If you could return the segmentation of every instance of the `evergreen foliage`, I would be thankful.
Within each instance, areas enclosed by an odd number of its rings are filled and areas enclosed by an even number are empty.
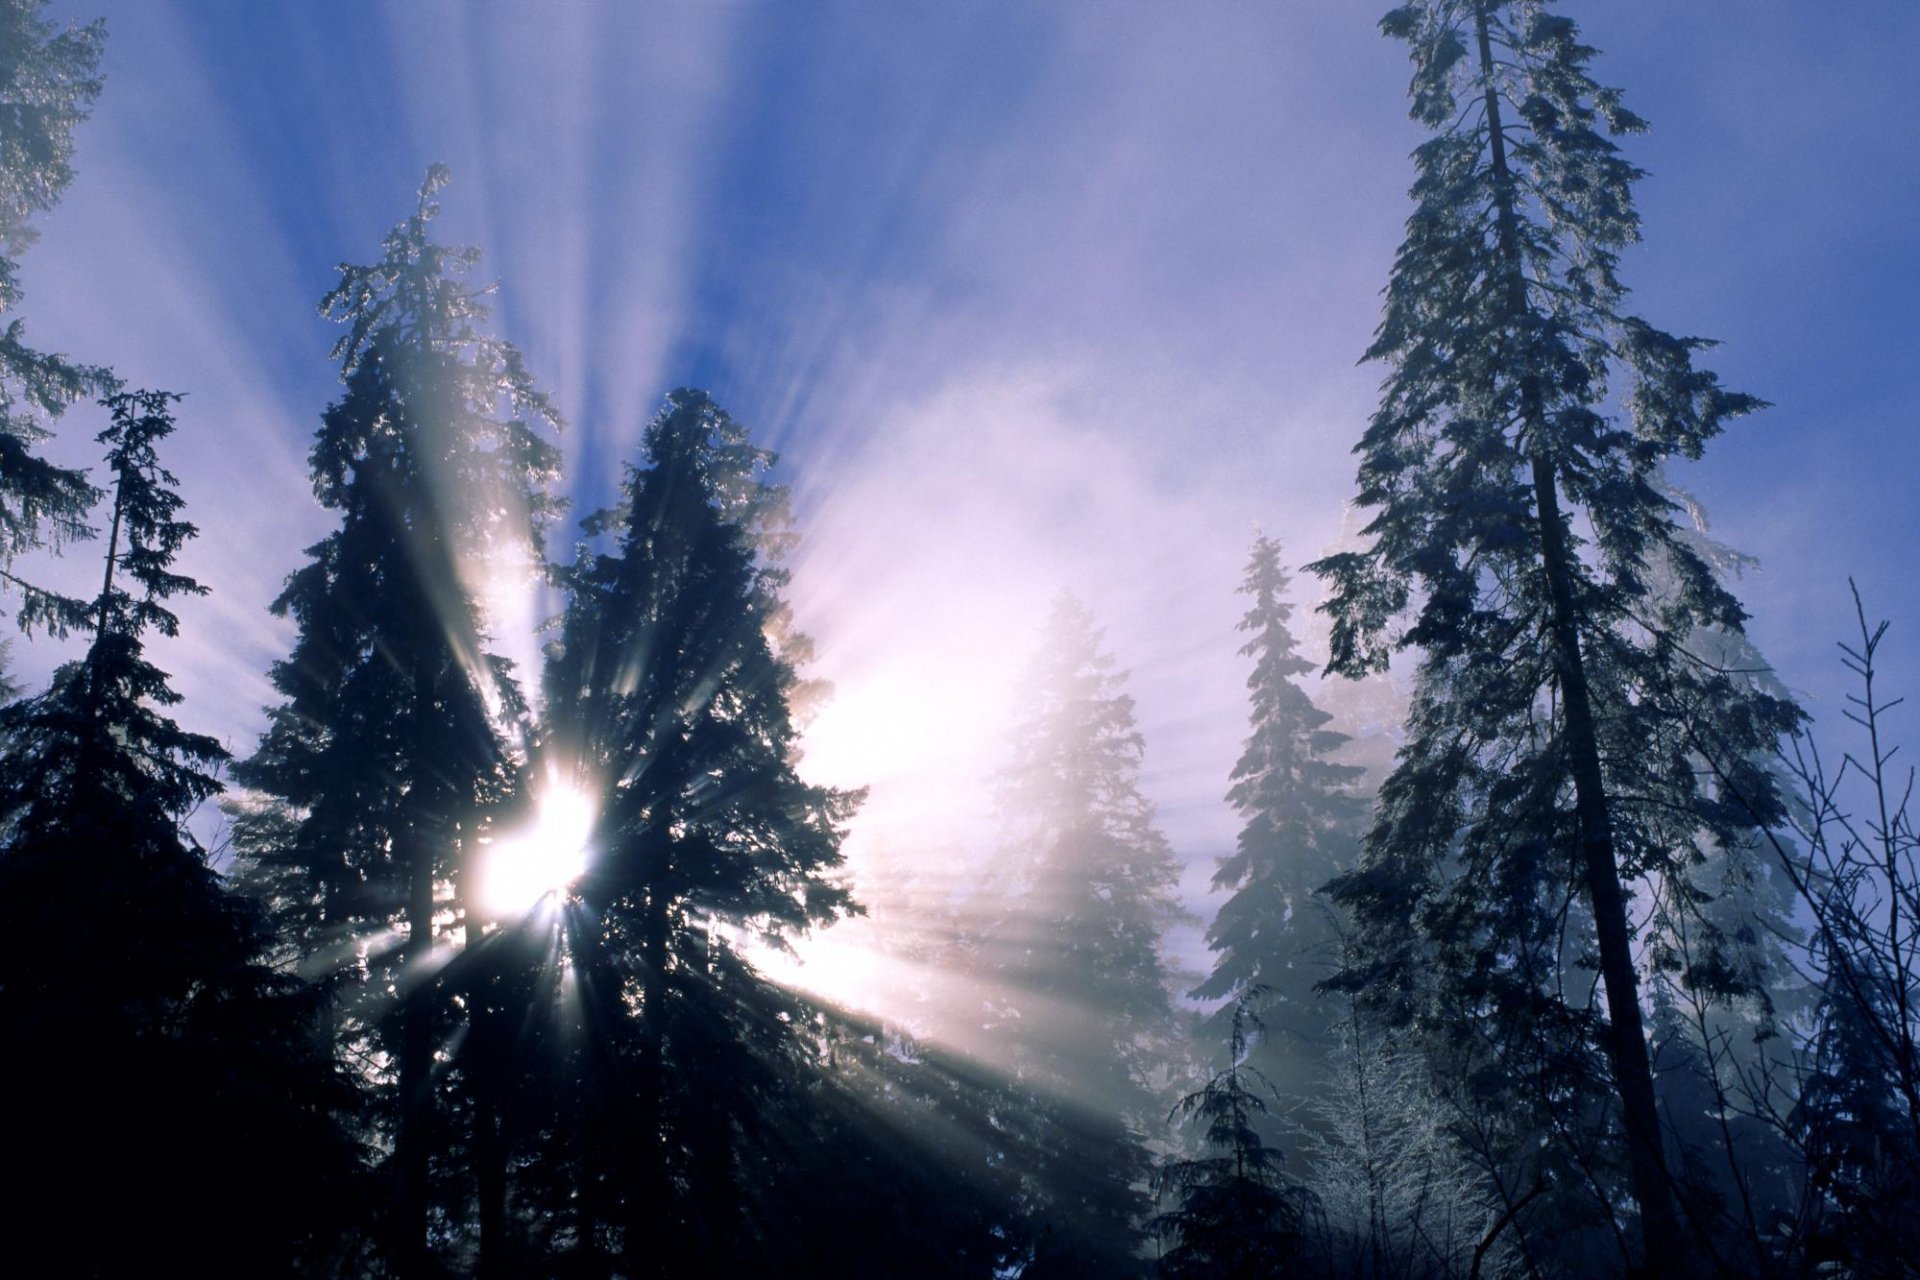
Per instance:
[[[448,896],[465,906],[467,879],[490,810],[505,803],[516,785],[517,764],[505,728],[520,705],[504,663],[486,652],[486,620],[475,595],[487,572],[524,570],[539,551],[558,454],[538,433],[560,421],[511,345],[480,332],[486,293],[464,281],[478,253],[439,245],[428,234],[447,172],[436,165],[426,176],[415,213],[387,235],[378,263],[343,267],[320,311],[347,327],[333,350],[346,390],[324,413],[311,454],[315,497],[341,521],[291,577],[273,607],[299,626],[294,649],[271,673],[281,696],[258,749],[234,774],[261,796],[240,831],[257,882],[273,891],[276,919],[312,969],[336,981],[338,1042],[379,1098],[396,1181],[390,1246],[402,1275],[426,1275],[431,1128],[440,1109],[433,1056],[454,1015],[431,962]]]
[[[785,599],[794,529],[774,458],[703,391],[675,390],[650,422],[613,507],[588,517],[571,566],[546,564],[561,420],[512,345],[490,335],[477,254],[430,235],[446,170],[429,169],[414,211],[321,299],[342,384],[310,451],[314,498],[337,519],[271,606],[298,630],[229,815],[245,894],[231,890],[191,827],[229,755],[173,718],[181,698],[148,651],[202,586],[175,566],[195,531],[161,457],[179,399],[26,345],[19,260],[72,176],[73,136],[98,93],[103,27],[51,24],[44,0],[0,0],[0,579],[22,627],[85,643],[35,697],[0,675],[0,1145],[14,1170],[0,1270],[24,1274],[632,1280],[702,1276],[1128,1280],[1330,1274],[1373,1280],[1715,1275],[1913,1277],[1920,1235],[1920,847],[1875,682],[1884,623],[1847,649],[1865,744],[1831,776],[1799,731],[1802,717],[1749,638],[1730,581],[1748,561],[1715,541],[1671,470],[1760,404],[1695,365],[1709,342],[1665,333],[1628,311],[1618,261],[1640,232],[1618,136],[1642,129],[1553,0],[1406,0],[1380,24],[1412,52],[1417,182],[1370,358],[1386,369],[1380,404],[1356,450],[1365,524],[1310,568],[1327,584],[1329,671],[1363,682],[1310,698],[1280,546],[1257,536],[1243,578],[1250,725],[1226,798],[1243,825],[1213,884],[1230,895],[1206,934],[1216,962],[1193,996],[1228,1002],[1207,1022],[1176,1009],[1163,947],[1180,867],[1140,786],[1144,741],[1101,630],[1069,593],[1053,601],[998,790],[1005,848],[971,896],[902,883],[872,945],[906,974],[894,1005],[948,1003],[927,1025],[849,1010],[767,978],[759,960],[855,913],[842,848],[863,796],[801,777],[800,727],[821,686]],[[542,785],[590,795],[593,827],[582,877],[505,919],[479,893],[488,859],[547,797]],[[496,653],[485,601],[541,579],[564,590],[535,708]],[[84,537],[99,502],[104,572],[91,598],[59,595],[15,575],[24,558]],[[55,419],[102,396],[107,484],[41,456]],[[1192,1030],[1225,1041],[1226,1067],[1175,1100]],[[1295,1107],[1311,1190],[1284,1176],[1270,1097]],[[959,836],[924,834],[960,877]],[[1362,791],[1394,754],[1369,827]],[[1414,679],[1401,734],[1394,661]]]
[[[1127,1276],[1143,1269],[1136,1247],[1149,1209],[1146,1191],[1151,1158],[1144,1142],[1164,1114],[1162,1096],[1176,1066],[1176,1024],[1158,944],[1164,928],[1181,916],[1173,897],[1176,862],[1137,783],[1143,743],[1134,723],[1133,706],[1086,606],[1065,591],[1055,598],[1026,687],[1028,712],[1016,729],[1014,764],[1003,774],[1000,802],[1009,830],[1010,897],[1007,916],[989,931],[982,960],[996,987],[993,1028],[1013,1046],[1015,1087],[1005,1111],[1010,1161],[1023,1175],[1027,1216],[1037,1237],[1026,1277]]]
[[[1254,985],[1235,1002],[1229,1019],[1228,1066],[1178,1103],[1173,1114],[1201,1128],[1206,1155],[1167,1161],[1156,1178],[1158,1196],[1174,1203],[1154,1219],[1154,1228],[1167,1244],[1159,1259],[1159,1274],[1167,1280],[1262,1280],[1283,1273],[1299,1252],[1303,1225],[1302,1191],[1287,1184],[1281,1173],[1282,1153],[1262,1140],[1258,1121],[1270,1111],[1259,1089],[1274,1090],[1264,1074],[1248,1064],[1251,1037],[1262,1029],[1251,1005],[1267,993]]]
[[[1804,1172],[1790,1145],[1763,1117],[1787,1103],[1788,1087],[1779,1060],[1791,1044],[1785,1029],[1807,1017],[1814,994],[1792,961],[1804,934],[1796,918],[1792,878],[1772,851],[1708,844],[1684,875],[1685,896],[1653,895],[1640,946],[1648,971],[1649,1033],[1655,1089],[1681,1200],[1723,1264],[1750,1271],[1763,1270],[1773,1224],[1793,1217],[1804,1200]],[[1784,701],[1790,695],[1748,635],[1703,625],[1689,636],[1685,649],[1695,659]],[[1686,512],[1678,537],[1724,578],[1741,575],[1758,562],[1710,537],[1705,511],[1693,496],[1662,476],[1655,485]],[[1791,776],[1771,751],[1752,763],[1771,772],[1782,795],[1791,791]],[[1672,591],[1666,575],[1656,562],[1648,574],[1655,596]],[[1688,981],[1688,974],[1716,974],[1716,982]],[[1710,773],[1713,765],[1702,756],[1698,767]]]
[[[818,1038],[819,1051],[799,1076],[804,1087],[785,1110],[785,1145],[778,1164],[767,1171],[765,1207],[779,1212],[771,1270],[797,1277],[910,1275],[978,1280],[1007,1275],[1020,1231],[1013,1174],[1006,1167],[996,1121],[1004,1116],[1001,1084],[990,1068],[906,1037],[871,1017],[816,1005],[804,1023]]]
[[[84,657],[59,669],[48,692],[0,710],[0,969],[0,1019],[12,1045],[0,1083],[13,1101],[0,1134],[10,1158],[33,1173],[10,1192],[11,1211],[59,1251],[60,1274],[141,1275],[157,1264],[189,1266],[207,1275],[310,1274],[337,1257],[364,1203],[342,1117],[352,1096],[331,1067],[311,989],[262,963],[270,939],[260,909],[224,886],[182,821],[220,786],[213,774],[227,755],[213,739],[181,729],[166,713],[180,698],[143,650],[147,634],[176,635],[178,624],[166,601],[205,590],[170,566],[193,531],[154,448],[173,428],[169,393],[128,391],[107,399],[113,422],[103,433],[114,498],[102,587],[84,622],[92,637]]]
[[[586,1104],[605,1139],[585,1153],[591,1190],[583,1236],[620,1240],[626,1274],[702,1274],[778,1254],[760,1201],[793,1184],[776,1157],[776,1112],[799,1102],[811,1049],[794,1031],[802,1008],[754,972],[745,944],[781,946],[790,936],[855,909],[838,877],[842,831],[860,796],[808,784],[799,777],[791,699],[800,682],[792,657],[805,643],[786,629],[779,559],[791,542],[784,491],[764,478],[774,459],[702,392],[680,390],[646,428],[643,465],[628,474],[621,506],[588,519],[588,532],[614,538],[612,551],[583,553],[565,575],[569,605],[546,672],[550,750],[600,795],[594,860],[578,887],[582,919],[571,928],[596,1043]]]
[[[1218,954],[1213,973],[1193,994],[1202,1000],[1241,995],[1257,987],[1266,990],[1269,1034],[1252,1048],[1268,1077],[1284,1081],[1282,1093],[1303,1096],[1320,1077],[1331,1046],[1333,1017],[1314,989],[1337,965],[1338,931],[1327,904],[1314,895],[1352,862],[1365,814],[1353,790],[1364,770],[1332,760],[1347,737],[1328,728],[1331,717],[1318,709],[1297,682],[1313,668],[1297,651],[1291,628],[1293,605],[1285,598],[1289,583],[1276,542],[1261,535],[1253,545],[1242,590],[1252,600],[1239,628],[1251,636],[1240,652],[1255,662],[1248,679],[1251,729],[1226,798],[1245,819],[1234,853],[1220,861],[1213,886],[1232,891],[1208,931],[1208,944]],[[1238,1001],[1215,1022],[1242,1018]]]
[[[1388,13],[1382,28],[1411,47],[1413,116],[1434,133],[1416,152],[1415,202],[1370,357],[1389,367],[1380,407],[1358,447],[1360,504],[1372,510],[1371,546],[1311,566],[1330,581],[1334,669],[1355,674],[1380,668],[1395,646],[1420,651],[1409,734],[1360,864],[1334,891],[1358,924],[1358,952],[1341,981],[1389,1013],[1456,1040],[1454,1061],[1514,1118],[1515,1158],[1552,1133],[1556,1186],[1586,1186],[1592,1221],[1610,1229],[1618,1194],[1609,1167],[1623,1144],[1645,1242],[1632,1255],[1679,1260],[1685,1251],[1659,1135],[1627,900],[1641,882],[1691,909],[1700,892],[1686,877],[1711,847],[1747,851],[1780,810],[1761,759],[1798,716],[1789,703],[1693,656],[1687,642],[1702,627],[1737,633],[1745,615],[1709,565],[1679,534],[1658,470],[1668,457],[1696,457],[1727,421],[1759,406],[1693,365],[1704,341],[1671,336],[1624,311],[1617,256],[1639,234],[1630,191],[1637,174],[1608,136],[1644,127],[1613,91],[1593,83],[1575,25],[1537,0],[1419,1]],[[1702,961],[1681,978],[1720,997],[1747,993],[1737,975]],[[1701,755],[1713,756],[1726,784],[1702,783]],[[1601,970],[1604,1010],[1578,971]],[[1670,586],[1655,593],[1650,578],[1656,564]]]
[[[1349,738],[1333,755],[1336,762],[1360,766],[1363,771],[1355,788],[1368,815],[1380,785],[1392,771],[1411,703],[1406,681],[1392,669],[1380,669],[1356,678],[1323,680],[1313,694],[1313,705],[1330,716],[1327,728]],[[1317,606],[1325,600],[1325,585],[1322,581],[1315,607],[1303,621],[1302,648],[1306,656],[1323,659],[1330,653],[1331,619]],[[1322,559],[1343,552],[1365,550],[1369,541],[1362,532],[1365,519],[1351,502],[1344,504],[1338,536],[1322,550]]]
[[[35,240],[32,217],[51,208],[72,178],[72,132],[86,117],[100,86],[97,69],[105,33],[101,23],[58,31],[41,14],[45,0],[0,0],[0,309],[0,578],[21,594],[17,617],[23,627],[42,626],[58,635],[83,626],[86,604],[31,585],[10,572],[16,556],[33,548],[89,535],[85,517],[97,495],[81,471],[52,464],[34,450],[48,434],[48,423],[82,395],[108,393],[115,384],[110,372],[29,348],[17,310],[22,298],[17,257]]]

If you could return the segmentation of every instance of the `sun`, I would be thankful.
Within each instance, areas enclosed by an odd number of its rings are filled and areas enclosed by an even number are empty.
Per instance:
[[[539,793],[533,818],[525,828],[496,837],[487,848],[479,875],[479,904],[488,915],[503,918],[524,915],[553,894],[562,894],[584,873],[597,807],[593,797],[579,788],[550,780]]]

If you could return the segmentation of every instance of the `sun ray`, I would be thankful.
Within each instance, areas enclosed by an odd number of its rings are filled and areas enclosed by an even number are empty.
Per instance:
[[[526,827],[488,841],[480,869],[478,903],[482,910],[499,918],[518,918],[526,915],[556,894],[563,894],[586,870],[589,845],[597,815],[597,802],[587,791],[550,777],[538,795],[532,820]]]

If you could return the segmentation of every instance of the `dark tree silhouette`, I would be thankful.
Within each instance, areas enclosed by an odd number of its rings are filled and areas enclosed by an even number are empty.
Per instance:
[[[1262,1030],[1252,1005],[1269,994],[1253,985],[1232,1005],[1228,1029],[1228,1066],[1178,1103],[1173,1115],[1199,1128],[1206,1155],[1166,1161],[1156,1179],[1159,1197],[1172,1203],[1152,1223],[1166,1246],[1159,1260],[1159,1274],[1169,1280],[1259,1280],[1281,1274],[1301,1250],[1304,1192],[1288,1184],[1281,1173],[1282,1153],[1262,1140],[1258,1125],[1269,1110],[1260,1090],[1273,1094],[1272,1082],[1248,1063],[1252,1037]]]
[[[547,671],[550,752],[599,793],[600,815],[571,937],[588,1001],[591,1137],[586,1148],[583,1240],[618,1239],[626,1276],[707,1274],[777,1255],[778,1243],[765,1237],[766,1202],[794,1172],[773,1155],[790,1124],[778,1120],[811,1049],[796,1033],[804,1008],[757,975],[743,945],[770,945],[854,909],[837,878],[843,827],[860,796],[804,783],[796,771],[796,732],[789,703],[800,683],[793,661],[805,643],[787,629],[779,558],[790,542],[785,492],[764,479],[774,460],[702,392],[677,390],[646,429],[643,463],[627,476],[621,506],[589,519],[588,532],[612,537],[612,551],[584,551],[564,577],[570,602]]]
[[[1744,614],[1708,564],[1678,536],[1674,503],[1655,484],[1665,458],[1695,457],[1728,420],[1759,406],[1693,365],[1703,341],[1671,336],[1624,312],[1616,259],[1639,233],[1630,190],[1637,173],[1606,136],[1643,128],[1614,92],[1594,84],[1574,24],[1535,0],[1422,0],[1392,10],[1382,27],[1411,47],[1413,116],[1434,133],[1416,152],[1415,207],[1389,283],[1385,316],[1368,356],[1389,366],[1381,405],[1360,444],[1359,503],[1373,512],[1370,549],[1331,556],[1312,567],[1330,580],[1334,669],[1355,674],[1379,668],[1396,644],[1421,652],[1412,719],[1361,866],[1335,892],[1357,921],[1362,945],[1347,985],[1410,1019],[1421,1000],[1441,1002],[1437,1023],[1487,1033],[1462,1059],[1509,1102],[1531,1097],[1543,1129],[1568,1136],[1566,1171],[1600,1198],[1593,1220],[1612,1228],[1606,1144],[1593,1135],[1596,1086],[1609,1079],[1643,1239],[1631,1255],[1683,1271],[1688,1240],[1677,1219],[1655,1106],[1628,901],[1638,880],[1684,898],[1686,872],[1709,846],[1743,850],[1780,813],[1760,759],[1797,716],[1791,706],[1691,654],[1688,639],[1703,626],[1738,633]],[[1699,725],[1714,749],[1752,807],[1701,781]],[[1604,1011],[1570,970],[1591,950],[1603,979]],[[1656,562],[1669,585],[1655,593],[1648,576]]]
[[[93,636],[84,657],[59,669],[48,692],[0,712],[0,986],[0,1019],[10,1041],[0,1082],[10,1100],[0,1140],[23,1177],[8,1195],[16,1224],[6,1252],[23,1273],[130,1276],[173,1265],[212,1275],[300,1274],[322,1269],[342,1251],[363,1193],[342,1116],[353,1095],[332,1068],[312,990],[262,963],[270,942],[260,909],[222,884],[182,819],[220,787],[212,773],[227,757],[214,739],[182,730],[165,712],[180,699],[143,651],[146,634],[176,635],[178,624],[166,601],[205,590],[170,566],[192,533],[154,448],[172,429],[170,394],[133,391],[108,398],[113,423],[99,437],[109,448],[112,506],[103,583],[82,624]]]
[[[390,1228],[394,1264],[405,1277],[432,1274],[428,1240],[435,1128],[443,1123],[435,1049],[455,1015],[433,959],[437,942],[457,943],[442,903],[469,911],[470,879],[488,812],[512,791],[517,765],[503,727],[520,704],[506,663],[490,655],[476,586],[487,573],[522,571],[537,563],[558,453],[538,432],[560,422],[511,345],[481,333],[485,294],[462,279],[479,259],[476,250],[439,246],[428,234],[447,171],[435,165],[421,189],[416,212],[387,235],[378,263],[343,267],[320,310],[348,328],[334,348],[346,391],[325,413],[311,453],[315,497],[341,521],[289,579],[274,608],[299,624],[294,650],[271,674],[282,697],[256,753],[234,772],[264,799],[241,830],[256,881],[272,895],[277,916],[310,965],[338,979],[338,1044],[378,1096],[395,1185]]]
[[[1920,998],[1920,979],[1913,958],[1920,931],[1920,834],[1912,809],[1914,768],[1897,765],[1892,714],[1905,698],[1888,694],[1884,650],[1889,623],[1871,622],[1855,589],[1856,639],[1841,645],[1844,663],[1857,681],[1843,713],[1855,728],[1837,764],[1803,733],[1785,758],[1796,788],[1792,838],[1777,841],[1778,853],[1810,923],[1801,962],[1818,995],[1807,1046],[1799,1059],[1791,1105],[1768,1116],[1804,1159],[1809,1198],[1798,1242],[1804,1257],[1839,1273],[1877,1279],[1912,1275],[1920,1243]]]

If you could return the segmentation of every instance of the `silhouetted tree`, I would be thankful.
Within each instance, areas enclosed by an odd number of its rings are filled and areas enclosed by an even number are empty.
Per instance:
[[[1524,1099],[1537,1117],[1514,1137],[1527,1150],[1554,1133],[1567,1180],[1597,1198],[1591,1221],[1613,1230],[1609,1129],[1618,1124],[1643,1241],[1627,1252],[1683,1272],[1686,1254],[1657,1119],[1627,896],[1641,879],[1682,900],[1685,874],[1710,848],[1752,849],[1755,828],[1780,816],[1760,757],[1797,718],[1791,705],[1691,655],[1686,642],[1702,626],[1738,633],[1744,614],[1708,564],[1678,536],[1673,503],[1655,484],[1665,458],[1696,457],[1727,420],[1758,406],[1692,364],[1701,340],[1673,337],[1624,312],[1615,263],[1639,232],[1630,189],[1637,173],[1606,136],[1644,126],[1586,72],[1591,55],[1571,22],[1536,0],[1417,1],[1392,10],[1382,27],[1411,45],[1413,116],[1434,133],[1417,151],[1416,206],[1390,279],[1385,316],[1369,356],[1389,365],[1382,403],[1360,445],[1359,504],[1372,510],[1371,546],[1312,566],[1330,580],[1335,670],[1378,670],[1396,645],[1420,650],[1413,719],[1360,866],[1335,891],[1360,931],[1347,985],[1404,1019],[1430,1009],[1429,1025],[1461,1028],[1480,1043],[1455,1058],[1513,1118]],[[1752,804],[1736,804],[1698,768],[1704,740]],[[1605,1011],[1571,971],[1591,953],[1601,972]],[[1656,562],[1670,585],[1655,593],[1648,574]]]
[[[1327,728],[1349,738],[1334,754],[1336,762],[1360,766],[1363,771],[1356,788],[1369,815],[1380,785],[1392,770],[1411,706],[1408,685],[1400,673],[1384,668],[1358,678],[1324,679],[1311,697],[1315,707],[1331,716]],[[1326,583],[1320,580],[1314,609],[1301,620],[1301,649],[1306,656],[1322,664],[1330,652],[1331,619],[1318,607],[1325,599]],[[1369,542],[1361,531],[1365,521],[1351,501],[1344,506],[1338,535],[1322,550],[1321,559],[1346,551],[1363,551]]]
[[[1177,1056],[1175,1020],[1159,945],[1163,930],[1181,916],[1174,899],[1175,861],[1137,781],[1143,745],[1132,708],[1087,608],[1064,591],[1055,599],[1026,686],[1027,709],[1014,734],[1014,762],[1002,777],[1000,803],[1008,827],[1006,915],[988,929],[983,947],[993,1033],[1010,1044],[1014,1078],[1003,1118],[1011,1164],[1021,1172],[1034,1243],[1026,1277],[1134,1275],[1145,1268],[1138,1249],[1149,1208],[1147,1135],[1159,1130]]]
[[[1290,624],[1293,609],[1278,544],[1263,536],[1255,540],[1242,589],[1252,600],[1239,628],[1251,636],[1241,652],[1255,661],[1248,679],[1251,729],[1226,798],[1245,819],[1235,851],[1220,861],[1213,885],[1232,891],[1207,932],[1209,945],[1218,954],[1213,973],[1193,994],[1202,999],[1239,996],[1257,986],[1266,990],[1265,1031],[1249,1050],[1267,1077],[1281,1082],[1282,1093],[1304,1097],[1321,1080],[1333,1036],[1332,1006],[1313,990],[1337,966],[1339,937],[1329,903],[1315,898],[1318,889],[1353,864],[1364,819],[1364,806],[1353,790],[1364,770],[1331,758],[1348,739],[1327,727],[1332,717],[1317,708],[1297,681],[1313,669],[1297,652]],[[1215,1017],[1216,1024],[1242,1018],[1238,999]]]
[[[335,1033],[381,1101],[395,1184],[391,1228],[395,1264],[405,1277],[427,1274],[430,1186],[440,1113],[435,1047],[454,1015],[435,971],[437,942],[452,946],[487,810],[512,790],[517,765],[502,724],[518,701],[505,663],[489,654],[478,588],[491,572],[523,572],[537,562],[558,452],[537,433],[560,422],[510,344],[481,333],[485,294],[462,279],[479,259],[476,250],[437,245],[427,231],[447,172],[435,165],[422,187],[416,212],[387,235],[380,260],[369,267],[345,265],[320,310],[348,328],[334,348],[346,391],[325,413],[311,455],[315,497],[341,521],[290,578],[273,608],[299,625],[294,651],[271,671],[281,701],[255,754],[235,774],[264,798],[241,831],[258,882],[274,890],[276,913],[315,970],[332,975],[341,994]]]
[[[1159,1274],[1169,1280],[1260,1280],[1284,1273],[1301,1249],[1304,1191],[1289,1185],[1281,1173],[1282,1153],[1261,1138],[1258,1122],[1269,1110],[1261,1091],[1274,1094],[1272,1083],[1248,1062],[1252,1038],[1261,1028],[1252,1003],[1267,998],[1263,988],[1250,985],[1232,1007],[1227,1033],[1228,1066],[1179,1102],[1173,1114],[1201,1128],[1206,1155],[1166,1161],[1156,1177],[1158,1195],[1173,1204],[1154,1219],[1154,1227],[1166,1246],[1159,1260]]]
[[[769,1154],[802,1118],[779,1111],[796,1105],[811,1045],[796,1034],[803,1007],[755,973],[746,946],[770,945],[854,909],[837,878],[843,827],[860,797],[801,780],[790,700],[800,683],[791,655],[804,643],[786,630],[780,557],[791,540],[784,491],[764,478],[774,459],[702,392],[679,390],[646,428],[643,463],[627,475],[621,505],[588,520],[588,531],[613,538],[611,551],[584,551],[565,575],[569,604],[547,670],[550,753],[598,794],[600,816],[571,937],[588,1011],[591,1132],[584,1175],[582,1241],[618,1239],[626,1276],[704,1274],[778,1257],[779,1242],[764,1235],[768,1200],[789,1185],[794,1170]]]
[[[355,1154],[341,1118],[353,1095],[331,1066],[312,990],[261,962],[270,942],[260,909],[222,884],[182,820],[220,786],[212,773],[227,757],[214,739],[182,730],[165,711],[181,699],[143,652],[147,633],[177,634],[168,599],[205,590],[170,566],[192,533],[154,448],[173,428],[168,393],[133,391],[108,398],[112,511],[103,584],[82,624],[92,635],[84,657],[59,669],[48,692],[0,710],[0,1016],[10,1043],[0,1081],[8,1099],[0,1140],[21,1176],[9,1196],[11,1262],[24,1272],[130,1277],[173,1266],[219,1276],[320,1273],[348,1252],[359,1187]]]
[[[85,516],[97,495],[81,471],[53,465],[34,451],[48,433],[48,422],[82,395],[105,393],[114,385],[111,373],[26,346],[23,322],[15,314],[21,299],[17,257],[36,239],[31,217],[52,207],[72,177],[72,131],[85,118],[101,84],[97,71],[104,34],[103,23],[58,31],[41,16],[45,0],[0,0],[0,197],[0,578],[21,595],[17,618],[23,626],[44,626],[58,633],[84,623],[85,604],[25,583],[10,570],[15,558],[24,551],[88,534]]]

